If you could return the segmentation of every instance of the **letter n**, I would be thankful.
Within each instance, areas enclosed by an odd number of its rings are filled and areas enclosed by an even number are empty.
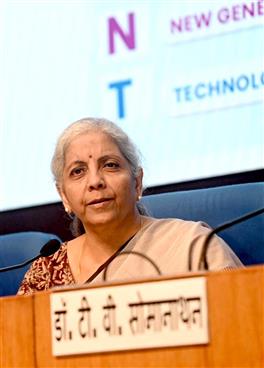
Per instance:
[[[125,31],[119,25],[114,17],[109,18],[108,20],[108,24],[109,46],[109,53],[112,54],[116,52],[115,49],[115,35],[118,34],[121,38],[129,50],[134,49],[135,49],[136,45],[135,44],[135,20],[134,13],[129,13],[128,16],[128,30],[125,34]]]

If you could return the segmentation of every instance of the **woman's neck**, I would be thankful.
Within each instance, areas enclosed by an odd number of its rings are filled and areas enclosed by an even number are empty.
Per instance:
[[[87,229],[86,233],[68,243],[68,257],[70,264],[70,266],[76,282],[85,282],[89,277],[92,274],[127,241],[137,233],[141,228],[145,217],[138,215],[130,226],[120,225],[117,227],[111,227],[111,231],[101,228],[100,231],[93,229]]]
[[[116,223],[98,226],[94,226],[90,228],[85,228],[86,232],[83,236],[84,240],[84,245],[85,249],[90,248],[92,253],[96,253],[97,251],[105,253],[110,255],[114,252],[124,243],[135,234],[139,231],[142,225],[142,217],[137,213],[132,220]]]

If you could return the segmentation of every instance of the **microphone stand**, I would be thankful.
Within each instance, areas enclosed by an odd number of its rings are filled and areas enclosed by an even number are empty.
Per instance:
[[[214,235],[232,226],[245,221],[251,218],[259,215],[264,212],[264,208],[262,208],[255,211],[249,213],[241,217],[235,219],[231,221],[227,222],[212,230],[207,236],[203,245],[199,262],[198,267],[199,270],[203,270],[201,269],[208,270],[209,268],[207,258],[207,253],[210,242],[213,236]]]
[[[4,267],[0,269],[0,273],[3,272],[10,271],[16,269],[21,268],[29,264],[39,258],[41,256],[40,254],[26,261],[19,264],[18,264],[11,266]]]
[[[59,241],[56,239],[51,239],[46,244],[45,243],[41,249],[39,254],[21,263],[11,266],[0,268],[0,273],[3,272],[10,271],[16,269],[21,268],[27,265],[41,257],[46,257],[51,255],[55,253],[60,247],[60,241]]]

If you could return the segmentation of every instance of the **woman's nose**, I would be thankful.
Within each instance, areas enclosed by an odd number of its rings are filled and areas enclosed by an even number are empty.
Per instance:
[[[105,181],[103,176],[101,172],[100,174],[100,171],[90,171],[90,172],[87,179],[87,186],[88,190],[100,189],[105,187]]]

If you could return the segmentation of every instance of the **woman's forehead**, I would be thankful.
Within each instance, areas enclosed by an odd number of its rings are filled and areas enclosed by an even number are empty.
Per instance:
[[[115,141],[114,141],[112,137],[105,133],[100,131],[92,131],[77,136],[70,142],[65,153],[65,158],[66,160],[73,156],[82,154],[95,156],[102,155],[110,154],[112,153],[124,157]]]

